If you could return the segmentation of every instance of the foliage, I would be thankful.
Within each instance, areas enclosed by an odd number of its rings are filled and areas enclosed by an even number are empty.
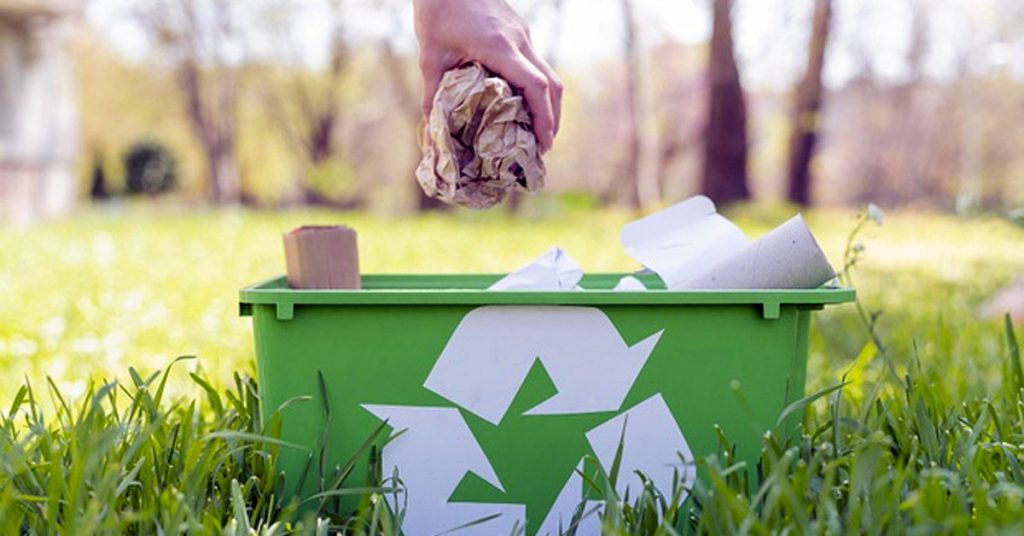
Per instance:
[[[235,371],[251,368],[250,334],[244,321],[234,318],[234,289],[280,271],[279,233],[299,223],[338,221],[336,212],[168,214],[149,204],[126,209],[153,216],[144,220],[98,214],[82,220],[21,231],[0,229],[0,239],[20,238],[26,246],[0,257],[0,293],[17,297],[0,305],[0,399],[9,401],[0,412],[0,531],[98,533],[210,532],[394,534],[402,519],[381,500],[398,481],[346,482],[344,466],[329,474],[321,499],[355,493],[365,498],[356,516],[332,517],[331,500],[325,501],[320,521],[303,518],[273,467],[279,449],[296,448],[274,439],[280,422],[272,418],[261,428],[255,383]],[[975,319],[975,305],[1024,264],[1023,231],[1004,220],[961,220],[911,213],[886,213],[884,227],[833,211],[810,214],[810,221],[830,256],[855,267],[864,316],[852,306],[818,314],[812,339],[808,390],[814,394],[786,410],[803,416],[799,434],[774,429],[763,437],[761,462],[754,468],[736,464],[728,430],[721,430],[721,451],[699,462],[703,476],[690,501],[678,506],[673,490],[644,489],[636,497],[618,498],[608,490],[602,520],[607,534],[740,533],[1013,533],[1024,529],[1024,384],[1018,340],[1011,323]],[[379,223],[357,213],[340,217],[360,230],[366,272],[424,269],[499,271],[520,264],[553,242],[560,242],[590,271],[630,269],[613,240],[627,214],[573,211],[551,220],[510,220],[502,216],[460,213]],[[764,229],[778,219],[749,207],[731,214],[746,229]],[[199,352],[204,358],[180,360],[171,371],[146,375],[127,365],[150,369],[170,361],[168,348]],[[869,247],[846,240],[850,227],[860,222]],[[92,374],[128,370],[118,381]]]
[[[126,191],[131,194],[160,194],[171,190],[176,186],[178,179],[178,170],[176,157],[168,148],[158,142],[152,141],[139,141],[128,148],[123,157],[124,165],[126,172]]]
[[[35,389],[28,383],[21,387],[0,422],[0,449],[4,461],[0,486],[0,521],[5,534],[65,532],[71,534],[215,530],[239,525],[249,527],[249,516],[236,514],[247,505],[254,513],[253,518],[273,518],[288,512],[273,502],[277,480],[272,469],[278,445],[237,438],[261,432],[252,381],[239,378],[234,389],[219,393],[212,390],[206,404],[165,399],[167,372],[144,378],[131,368],[131,381],[127,386],[112,382],[90,387],[77,404],[71,404],[51,382],[47,387],[55,409],[51,418],[40,407]],[[258,522],[258,527],[274,533],[273,527]]]
[[[202,39],[216,17],[215,4],[233,13],[231,39],[219,39],[229,63],[209,56],[207,46],[178,51],[198,56],[199,80],[209,83],[216,63],[238,83],[229,89],[237,111],[237,132],[231,132],[246,201],[284,206],[296,202],[299,189],[392,213],[415,208],[412,175],[419,153],[415,143],[420,115],[415,51],[406,44],[414,32],[405,14],[409,2],[310,1],[299,6],[278,2],[202,3],[175,1],[148,2],[145,9],[123,9],[121,20],[87,17],[72,47],[83,134],[82,178],[100,165],[116,184],[122,175],[117,158],[134,138],[158,137],[180,156],[186,191],[202,196],[209,169],[202,150],[203,140],[189,125],[190,103],[173,66],[180,57],[157,54],[168,37]],[[1016,112],[1022,105],[1022,81],[1006,58],[1007,32],[1022,26],[1024,12],[1015,1],[931,2],[903,1],[900,16],[893,19],[881,3],[865,7],[855,15],[836,13],[825,69],[834,61],[845,66],[826,92],[818,123],[822,142],[815,145],[812,197],[815,203],[846,204],[864,201],[993,210],[1008,209],[1024,201],[1020,144],[1024,130]],[[688,39],[681,42],[656,28],[661,9],[635,2],[638,47],[616,46],[622,53],[587,62],[563,61],[556,67],[566,86],[560,133],[554,149],[546,156],[549,189],[591,191],[607,202],[628,203],[641,186],[645,205],[679,198],[698,190],[709,102],[708,46]],[[805,52],[803,38],[774,43],[771,32],[749,32],[745,22],[736,22],[739,48],[758,51],[754,56],[739,54],[749,112],[750,189],[756,199],[785,193],[789,134],[792,129],[792,82]],[[529,19],[539,41],[559,42],[554,34],[581,21],[563,19],[562,1],[523,0],[515,6]],[[143,23],[138,14],[156,6],[193,6],[204,14],[187,25],[157,17],[161,24]],[[327,160],[341,171],[342,192],[332,192],[309,166]],[[812,3],[807,1],[782,24],[794,35],[804,35]],[[563,51],[588,45],[569,39],[544,54],[554,61]],[[588,7],[593,14],[620,9],[617,1]],[[885,21],[886,44],[873,46],[880,21]],[[758,17],[754,10],[738,5],[734,18]],[[952,40],[940,40],[933,32],[947,24]],[[135,37],[126,41],[115,36],[127,30]],[[362,17],[394,24],[363,24]],[[639,99],[640,105],[632,118],[630,102]],[[712,10],[703,10],[711,29]],[[623,39],[634,32],[616,31]],[[617,17],[624,26],[631,17]]]

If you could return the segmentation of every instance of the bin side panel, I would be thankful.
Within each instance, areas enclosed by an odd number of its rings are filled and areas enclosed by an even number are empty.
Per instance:
[[[363,407],[362,403],[422,406],[445,406],[447,401],[422,387],[423,381],[458,321],[467,311],[466,307],[339,306],[297,306],[293,320],[277,320],[272,307],[260,306],[254,314],[259,378],[264,420],[284,402],[297,396],[312,397],[308,402],[290,405],[282,411],[282,440],[309,447],[314,459],[302,490],[286,487],[287,492],[297,491],[305,497],[318,491],[319,469],[317,465],[326,419],[318,382],[318,372],[324,376],[330,410],[327,479],[335,465],[344,464],[382,422]],[[290,487],[298,482],[307,463],[307,453],[292,449],[283,449],[281,459]],[[346,483],[349,487],[367,484],[367,463],[360,461]]]
[[[526,504],[528,535],[535,531],[583,455],[593,455],[585,434],[623,412],[660,394],[696,458],[717,452],[716,424],[737,444],[737,458],[755,468],[762,433],[773,426],[783,406],[803,395],[806,366],[806,339],[810,312],[783,305],[778,319],[765,319],[758,305],[611,305],[600,307],[628,347],[661,333],[618,409],[571,415],[532,415],[526,413],[560,391],[540,361],[534,363],[505,416],[498,426],[464,409],[459,411],[492,466],[502,490],[470,472],[449,500]],[[283,413],[283,440],[309,446],[314,455],[303,490],[293,489],[307,463],[308,454],[289,448],[281,452],[289,488],[307,496],[318,491],[319,472],[316,461],[326,420],[317,382],[318,370],[325,376],[330,410],[328,469],[345,461],[382,422],[361,405],[453,407],[453,403],[424,387],[424,383],[459,323],[475,307],[446,305],[400,306],[297,306],[292,320],[277,320],[273,307],[258,305],[254,311],[258,369],[264,418],[288,399],[305,394],[313,400],[288,407]],[[367,482],[367,460],[361,461],[346,484],[359,487]],[[602,374],[597,365],[580,373]],[[568,338],[588,335],[568,333]],[[493,344],[515,343],[497,340]]]
[[[778,319],[764,319],[759,306],[715,305],[709,306],[612,308],[606,309],[629,342],[640,340],[656,328],[666,330],[624,403],[626,408],[638,403],[660,392],[685,436],[694,457],[701,457],[717,453],[720,449],[715,427],[720,427],[730,441],[736,445],[736,457],[752,468],[756,466],[761,444],[761,434],[773,427],[780,412],[789,402],[803,396],[806,358],[806,342],[802,348],[798,345],[798,311],[793,307],[781,307]]]

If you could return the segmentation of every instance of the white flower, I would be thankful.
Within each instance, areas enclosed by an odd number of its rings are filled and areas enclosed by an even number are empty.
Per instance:
[[[884,221],[885,215],[882,209],[873,203],[869,203],[867,207],[867,215],[870,220],[874,222],[878,225],[882,225]]]

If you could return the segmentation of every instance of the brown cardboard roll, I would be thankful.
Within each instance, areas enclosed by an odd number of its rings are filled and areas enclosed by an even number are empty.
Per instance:
[[[755,242],[747,245],[738,253],[726,259],[710,269],[676,288],[707,289],[815,289],[835,277],[835,273],[800,214],[796,215]]]
[[[284,243],[288,282],[290,287],[297,289],[361,289],[361,283],[358,260],[357,236],[355,230],[342,224],[337,226],[303,226],[284,234]]]

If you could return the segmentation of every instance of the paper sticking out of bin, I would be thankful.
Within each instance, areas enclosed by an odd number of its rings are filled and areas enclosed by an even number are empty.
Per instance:
[[[359,269],[357,239],[355,229],[342,225],[335,226],[303,226],[284,234],[284,243],[288,282],[290,287],[296,289],[361,289],[361,279]]]
[[[506,291],[510,290],[527,291],[574,291],[585,290],[579,284],[584,274],[581,266],[559,247],[555,246],[550,249],[534,260],[499,280],[487,289],[493,291]],[[642,291],[647,289],[643,283],[635,277],[626,275],[621,278],[612,290],[623,291]]]
[[[747,245],[738,252],[676,288],[707,289],[786,289],[817,288],[834,278],[836,274],[805,223],[802,216],[798,214],[757,241]]]
[[[583,269],[559,247],[555,246],[550,249],[534,260],[506,276],[488,288],[491,290],[549,290],[553,291],[580,290],[578,284],[583,275]]]
[[[624,227],[621,236],[622,244],[631,257],[658,274],[669,289],[787,289],[816,288],[832,279],[836,275],[803,219],[799,214],[751,244],[738,226],[716,212],[713,202],[705,196],[696,196],[662,211],[630,223]]]
[[[714,203],[706,196],[695,196],[661,211],[627,224],[621,231],[621,242],[627,253],[634,259],[660,276],[667,288],[679,288],[693,278],[721,262],[739,253],[748,243],[747,237],[735,224],[717,213]]]
[[[798,214],[757,241],[751,242],[739,227],[716,211],[714,203],[705,196],[696,196],[661,211],[625,225],[621,233],[621,242],[627,253],[645,267],[659,275],[667,289],[811,289],[819,287],[835,277],[835,273],[802,217]],[[580,266],[559,247],[553,247],[536,259],[499,280],[488,290],[562,291],[583,289],[578,284],[584,274]],[[639,279],[627,275],[612,289],[620,291],[642,291],[647,289]]]

